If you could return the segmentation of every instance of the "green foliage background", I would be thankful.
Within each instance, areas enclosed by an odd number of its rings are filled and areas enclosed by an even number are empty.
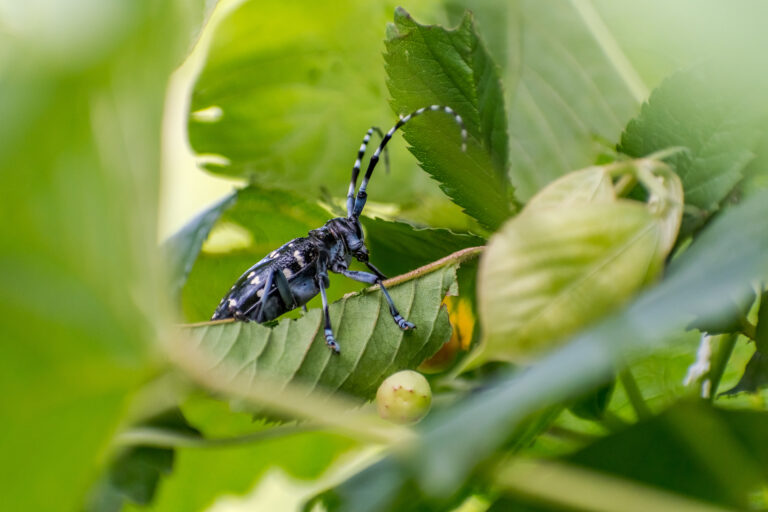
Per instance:
[[[224,1],[0,2],[0,386],[1,501],[7,510],[288,510],[322,505],[330,510],[592,510],[766,509],[768,445],[762,355],[768,348],[768,305],[763,290],[768,274],[766,139],[765,5],[760,1],[454,1],[419,2],[399,8],[392,2]],[[376,420],[370,405],[357,407],[395,369],[416,367],[449,337],[448,314],[439,301],[448,292],[467,300],[476,318],[474,344],[487,340],[496,318],[529,303],[504,291],[526,280],[497,278],[475,292],[476,246],[500,247],[523,222],[536,223],[524,206],[541,188],[573,170],[647,156],[677,146],[664,160],[681,179],[686,203],[677,243],[656,283],[632,291],[627,302],[596,307],[560,340],[535,332],[533,341],[557,346],[527,367],[501,362],[474,367],[462,352],[457,365],[432,378],[435,408],[420,426],[402,429]],[[344,352],[336,362],[321,343],[319,299],[306,316],[294,311],[276,326],[228,324],[178,327],[177,322],[203,322],[238,274],[270,250],[339,214],[358,144],[371,124],[386,130],[399,115],[432,103],[448,104],[463,116],[470,136],[466,154],[460,150],[458,129],[447,115],[416,118],[390,145],[391,171],[376,170],[363,223],[374,263],[391,276],[428,266],[393,283],[392,295],[420,330],[402,335],[392,324],[379,293],[354,283],[332,277],[332,315]],[[187,200],[200,215],[162,221],[180,229],[168,239],[157,232],[169,195],[182,194],[186,180],[233,184],[231,195],[199,194]],[[611,184],[638,202],[647,200],[638,159]],[[705,373],[683,385],[703,331],[713,334]],[[580,271],[568,252],[548,251],[544,269]],[[168,107],[179,95],[190,97],[181,124]],[[170,170],[168,155],[178,152],[199,164]],[[187,82],[169,79],[178,67],[200,69]],[[726,398],[717,393],[738,384],[741,394]]]

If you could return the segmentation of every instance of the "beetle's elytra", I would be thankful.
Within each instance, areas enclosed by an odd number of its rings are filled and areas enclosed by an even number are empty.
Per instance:
[[[347,199],[347,216],[330,219],[323,226],[309,232],[308,236],[292,240],[269,254],[246,271],[223,298],[212,316],[212,320],[228,318],[244,321],[266,322],[305,304],[320,292],[324,313],[324,333],[327,344],[336,354],[341,351],[332,331],[325,289],[329,286],[327,271],[338,273],[365,284],[378,284],[388,303],[390,312],[397,325],[405,331],[416,327],[401,316],[382,282],[386,277],[370,262],[359,218],[367,199],[366,188],[382,152],[395,131],[414,117],[429,111],[439,111],[453,116],[461,130],[462,150],[465,150],[467,133],[461,117],[448,106],[431,105],[417,110],[403,117],[383,136],[380,144],[372,156],[356,196],[355,189],[365,151],[374,131],[381,133],[376,127],[370,128],[365,135],[354,164]],[[349,270],[348,265],[353,257],[367,266],[371,272]]]

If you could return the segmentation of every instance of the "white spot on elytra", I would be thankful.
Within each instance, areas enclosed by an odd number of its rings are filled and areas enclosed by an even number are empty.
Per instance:
[[[272,258],[274,258],[276,255],[277,257],[278,251],[276,250],[274,251],[272,251],[269,256]]]
[[[234,308],[236,305],[236,300],[231,298],[230,298],[228,302],[229,307]]]
[[[251,271],[247,276],[248,279],[252,278],[255,274],[255,271]]]
[[[258,285],[260,282],[260,278],[261,277],[257,276],[251,281],[251,284],[256,285]]]
[[[263,289],[259,289],[256,294],[257,296],[257,297],[261,298],[262,297],[264,293],[264,289],[262,288]]]
[[[293,276],[293,272],[289,269],[288,268],[284,268],[282,271],[286,278],[290,278]]]
[[[295,250],[297,251],[294,251],[293,255],[296,259],[299,265],[303,266],[304,264],[304,260],[302,255],[299,250]]]

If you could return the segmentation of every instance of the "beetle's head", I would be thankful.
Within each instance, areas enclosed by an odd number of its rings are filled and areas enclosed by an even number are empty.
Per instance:
[[[358,218],[339,217],[331,220],[326,224],[332,231],[337,239],[342,241],[347,252],[349,254],[359,261],[367,263],[369,254],[364,242],[364,236],[361,225]]]

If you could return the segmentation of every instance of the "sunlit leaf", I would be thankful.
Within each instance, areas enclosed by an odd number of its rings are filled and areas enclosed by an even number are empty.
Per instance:
[[[526,212],[538,208],[567,208],[574,204],[601,202],[613,202],[616,198],[611,175],[604,167],[591,167],[569,173],[553,181],[539,191],[526,205]]]
[[[323,3],[269,1],[244,1],[216,26],[204,66],[192,93],[188,128],[190,143],[203,167],[212,173],[245,178],[272,187],[292,190],[307,197],[316,197],[323,186],[338,196],[345,194],[358,147],[367,129],[374,124],[387,130],[396,120],[387,106],[381,57],[381,45],[385,24],[396,4],[364,3],[346,0],[329,7]],[[392,167],[397,170],[385,179],[376,179],[369,191],[372,197],[397,197],[404,200],[426,194],[439,194],[399,144],[391,144]],[[434,10],[430,1],[419,7],[428,12]]]
[[[450,117],[436,114],[416,119],[404,127],[405,137],[423,169],[439,182],[442,190],[457,204],[486,227],[497,228],[510,214],[511,187],[507,177],[508,147],[503,95],[496,68],[475,30],[471,16],[467,14],[455,30],[418,24],[400,7],[395,14],[395,23],[389,27],[385,54],[388,79],[387,83],[395,110],[402,115],[432,104],[449,106],[462,116],[470,138],[466,153],[462,152],[459,131]]]

